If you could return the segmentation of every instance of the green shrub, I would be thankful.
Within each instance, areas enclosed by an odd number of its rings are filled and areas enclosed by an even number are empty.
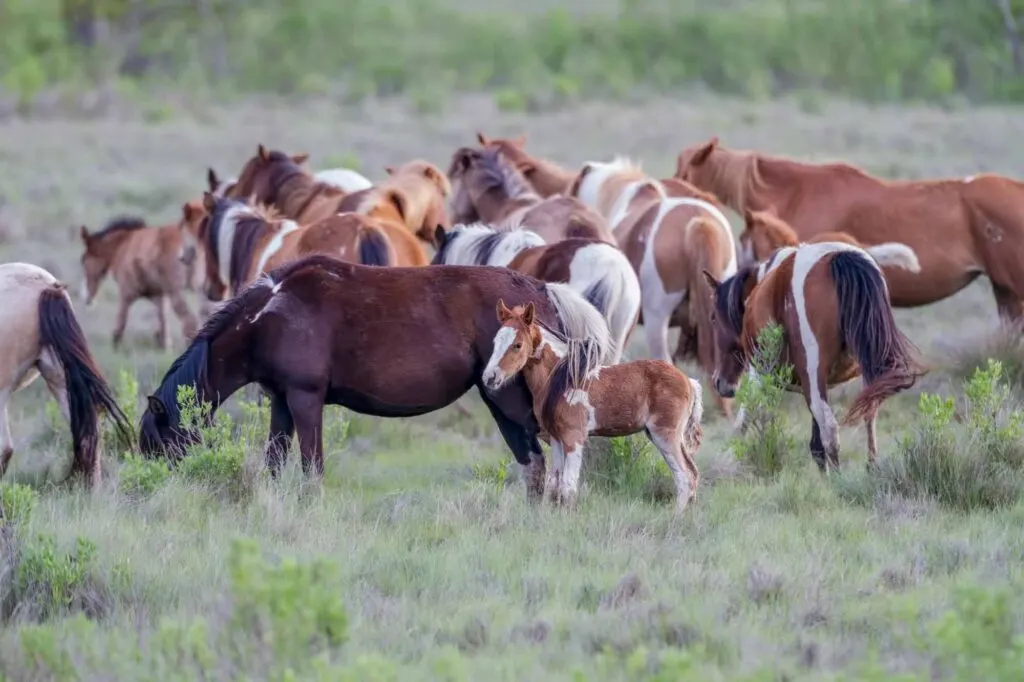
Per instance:
[[[25,522],[38,502],[38,494],[35,489],[28,486],[16,483],[2,483],[0,487],[0,526],[8,525],[17,527]]]
[[[135,454],[129,454],[125,456],[124,461],[118,473],[118,486],[120,491],[131,498],[140,499],[149,497],[161,487],[170,475],[170,470],[166,461],[162,459],[154,460],[149,460]]]
[[[14,580],[13,611],[25,618],[41,621],[68,613],[73,609],[91,609],[90,597],[87,593],[94,575],[95,567],[96,547],[89,539],[78,537],[75,552],[63,554],[58,552],[56,540],[52,535],[40,534],[33,541],[23,543],[20,548]]]
[[[582,476],[595,489],[610,493],[661,502],[674,499],[675,488],[669,471],[663,459],[645,435],[635,434],[624,438],[591,439],[584,457]]]

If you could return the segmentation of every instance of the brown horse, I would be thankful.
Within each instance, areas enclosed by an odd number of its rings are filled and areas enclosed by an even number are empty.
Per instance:
[[[603,218],[574,197],[555,196],[545,199],[536,193],[518,170],[495,148],[472,149],[465,146],[454,153],[448,174],[453,186],[451,206],[453,223],[468,224],[478,222],[488,223],[500,230],[525,229],[538,233],[548,244],[569,238],[589,238],[616,244],[615,239]]]
[[[256,155],[246,162],[236,183],[225,192],[224,197],[257,203],[274,205],[284,216],[301,224],[308,224],[336,214],[346,193],[332,182],[319,182],[311,172],[301,166],[308,160],[308,154],[288,155],[281,151],[269,150],[259,143]]]
[[[758,333],[773,320],[783,327],[785,344],[781,362],[794,366],[794,382],[790,389],[802,391],[813,418],[810,451],[820,469],[839,466],[838,425],[827,400],[828,389],[862,374],[865,386],[846,413],[842,424],[847,425],[863,420],[867,430],[869,463],[874,463],[877,453],[875,422],[879,405],[893,395],[911,387],[922,373],[918,368],[914,347],[897,326],[892,313],[886,281],[877,263],[863,250],[842,242],[826,242],[783,248],[767,265],[749,266],[723,282],[705,272],[714,296],[716,345],[715,391],[731,398],[755,350]]]
[[[205,294],[210,301],[220,301],[235,295],[260,275],[283,264],[314,253],[324,254],[340,260],[366,265],[387,266],[398,261],[384,228],[370,217],[350,213],[338,214],[302,227],[294,221],[278,217],[272,208],[248,205],[234,200],[214,197],[208,193],[204,197],[205,213],[201,219],[196,234],[205,265]]]
[[[195,385],[200,400],[209,401],[214,409],[245,385],[258,382],[271,398],[271,424],[266,454],[268,467],[276,473],[283,464],[294,432],[298,432],[304,472],[323,472],[322,413],[324,404],[337,404],[360,413],[385,417],[404,417],[428,413],[450,404],[476,385],[511,451],[527,469],[527,492],[534,501],[543,494],[544,466],[530,395],[521,381],[494,393],[484,388],[480,376],[492,351],[492,342],[498,327],[493,312],[499,298],[521,305],[534,302],[538,320],[564,341],[589,339],[602,359],[611,352],[606,324],[594,308],[564,284],[544,283],[503,268],[444,266],[424,268],[379,268],[349,264],[318,254],[287,264],[257,280],[211,316],[188,349],[172,364],[144,413],[140,429],[140,447],[145,454],[176,454],[196,436],[183,430],[176,398],[179,385]]]
[[[516,138],[490,138],[478,131],[477,140],[482,147],[495,149],[513,164],[540,196],[545,198],[566,193],[576,176],[576,171],[562,166],[549,160],[533,157],[525,151],[526,135],[522,135]]]
[[[641,298],[640,286],[629,262],[618,248],[602,241],[587,239],[569,239],[548,245],[535,233],[520,229],[501,233],[480,223],[471,225],[458,225],[447,234],[439,227],[435,241],[439,245],[432,264],[469,265],[483,265],[509,268],[544,281],[568,283],[573,289],[596,307],[608,324],[615,348],[611,364],[618,363],[638,317]]]
[[[41,375],[70,427],[74,451],[71,474],[84,476],[94,488],[100,483],[100,466],[98,451],[101,435],[98,422],[99,412],[104,412],[129,444],[133,440],[131,428],[90,352],[65,287],[49,272],[37,266],[25,263],[0,263],[0,300],[4,302],[0,317],[0,478],[4,474],[12,456],[14,445],[10,431],[7,407],[11,395],[24,388]]]
[[[584,445],[589,436],[620,437],[644,431],[661,454],[673,476],[677,491],[677,509],[682,511],[695,496],[700,476],[693,458],[701,442],[702,391],[699,382],[689,378],[669,363],[658,360],[643,360],[603,367],[583,348],[574,353],[573,342],[566,344],[547,333],[535,321],[535,310],[532,303],[510,309],[499,299],[496,313],[501,326],[494,339],[492,355],[483,373],[484,384],[495,391],[521,372],[532,395],[534,415],[550,440],[552,460],[546,490],[556,504],[575,506]]]
[[[569,192],[607,218],[622,249],[638,274],[642,292],[642,321],[650,355],[668,363],[675,359],[669,354],[668,331],[670,326],[681,326],[676,357],[685,358],[696,341],[697,358],[709,379],[714,368],[713,331],[709,301],[701,271],[707,270],[723,278],[735,273],[737,266],[732,234],[728,221],[715,206],[702,200],[685,197],[668,198],[663,185],[627,159],[619,157],[611,162],[589,162],[583,165]],[[727,416],[731,416],[731,405],[716,394],[716,405]]]
[[[744,267],[766,260],[779,248],[789,246],[798,246],[800,241],[795,232],[780,218],[772,211],[748,211],[745,212],[745,227],[739,238],[739,266]],[[870,255],[880,266],[906,269],[911,272],[920,272],[920,266],[914,251],[904,244],[896,242],[890,242],[869,246],[862,245],[850,235],[840,232],[823,232],[809,239],[806,243],[833,242],[843,242],[860,248]]]
[[[82,292],[87,306],[91,305],[105,276],[110,272],[119,289],[119,305],[112,342],[116,349],[122,341],[131,304],[140,299],[148,299],[157,306],[159,327],[156,333],[156,342],[165,350],[170,348],[171,340],[166,321],[168,307],[172,310],[181,322],[184,336],[188,339],[195,334],[198,324],[181,293],[190,286],[191,270],[178,259],[184,238],[178,225],[155,227],[147,226],[141,218],[123,217],[112,220],[100,231],[91,233],[82,225],[80,234],[85,250],[80,259],[85,278]]]
[[[340,210],[366,215],[377,220],[403,226],[424,243],[434,245],[435,230],[439,227],[446,229],[450,226],[446,205],[452,191],[449,180],[438,167],[424,160],[414,160],[396,168],[387,167],[388,178],[376,186],[349,194],[341,201]]]
[[[825,231],[846,233],[865,245],[897,240],[914,250],[921,264],[920,274],[893,267],[885,270],[894,306],[915,307],[941,300],[961,290],[983,273],[991,280],[999,314],[1004,321],[1024,322],[1024,273],[1019,266],[1024,259],[1024,184],[992,173],[963,178],[920,181],[885,181],[844,163],[812,164],[750,152],[733,151],[720,146],[718,138],[685,149],[678,157],[677,176],[719,196],[742,216],[744,210],[765,210],[772,207],[803,241]]]

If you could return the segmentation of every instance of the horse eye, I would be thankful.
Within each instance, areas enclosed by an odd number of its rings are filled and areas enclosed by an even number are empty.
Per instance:
[[[521,348],[522,344],[517,342],[513,345],[513,349],[515,350],[519,350]]]

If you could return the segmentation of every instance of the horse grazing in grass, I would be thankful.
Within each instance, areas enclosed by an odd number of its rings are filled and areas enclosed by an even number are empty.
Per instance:
[[[477,132],[477,139],[481,147],[495,149],[508,159],[530,184],[536,193],[545,198],[566,193],[576,176],[576,171],[562,166],[552,161],[531,156],[525,151],[526,135],[522,135],[516,138],[490,138],[481,132]]]
[[[0,478],[4,474],[12,456],[14,447],[8,419],[7,406],[12,394],[26,387],[41,375],[70,427],[74,452],[71,475],[82,475],[94,489],[100,482],[99,444],[101,436],[98,419],[103,411],[129,444],[134,440],[131,428],[90,352],[83,332],[77,320],[65,286],[47,271],[35,265],[15,262],[0,264],[0,298],[3,302],[0,322]]]
[[[535,192],[519,171],[495,148],[474,149],[465,147],[455,151],[448,174],[453,187],[451,206],[453,222],[465,224],[480,222],[491,224],[500,230],[523,228],[538,233],[548,244],[569,238],[589,238],[616,244],[615,240],[603,218],[574,197],[554,196],[545,199]]]
[[[435,241],[439,245],[432,264],[475,265],[506,267],[544,281],[566,283],[597,308],[608,324],[615,350],[610,364],[619,362],[638,317],[641,298],[640,286],[629,262],[618,248],[601,241],[588,239],[567,239],[548,246],[538,234],[525,230],[499,232],[483,224],[457,226],[447,234],[439,227]]]
[[[172,365],[149,402],[140,426],[140,446],[145,454],[175,454],[195,436],[182,430],[176,396],[179,385],[195,385],[200,400],[209,401],[214,409],[245,385],[258,382],[270,397],[271,423],[266,458],[272,473],[281,470],[293,433],[297,430],[304,471],[323,472],[322,413],[324,404],[340,405],[360,413],[385,417],[404,417],[428,413],[450,404],[476,385],[516,460],[527,467],[527,490],[532,500],[543,495],[544,465],[530,395],[521,381],[494,392],[486,390],[479,377],[490,356],[498,325],[493,312],[499,298],[521,305],[534,303],[538,320],[564,341],[590,339],[603,361],[612,353],[607,327],[597,310],[565,284],[544,283],[504,268],[450,266],[421,268],[379,268],[349,264],[321,255],[313,255],[286,265],[262,277],[227,302],[208,319],[189,348]]]
[[[867,430],[869,463],[873,464],[877,456],[876,417],[880,404],[893,395],[911,387],[920,375],[913,345],[895,324],[885,278],[875,260],[861,249],[842,242],[822,242],[781,249],[768,262],[744,268],[723,282],[705,272],[714,296],[716,347],[715,391],[731,398],[756,348],[757,334],[773,320],[782,326],[785,344],[780,362],[794,366],[794,379],[790,390],[801,390],[813,418],[810,451],[819,468],[839,467],[838,425],[827,400],[828,389],[862,375],[865,385],[844,416],[844,426],[863,420]]]
[[[281,151],[269,150],[259,143],[256,155],[245,163],[237,182],[223,195],[227,198],[273,205],[286,217],[303,225],[337,214],[346,192],[333,183],[317,181],[313,174],[301,166],[308,160],[308,154],[288,155]]]
[[[1019,267],[1024,258],[1024,184],[996,174],[982,174],[965,178],[918,181],[885,181],[844,163],[811,164],[778,157],[725,149],[716,137],[686,149],[678,155],[677,176],[719,196],[742,216],[744,211],[774,209],[804,242],[823,232],[842,232],[867,245],[898,241],[912,248],[920,262],[920,273],[890,267],[885,272],[895,307],[917,307],[954,295],[983,273],[991,280],[1000,319],[1024,324],[1024,271]]]
[[[443,172],[435,165],[423,160],[414,160],[396,168],[386,167],[389,177],[379,185],[350,194],[341,203],[340,210],[366,215],[381,221],[404,227],[422,242],[433,245],[436,229],[440,227],[447,229],[450,225],[447,212],[447,202],[451,192],[450,182]]]
[[[501,327],[494,338],[492,355],[483,373],[484,383],[494,391],[522,372],[533,398],[534,414],[550,439],[552,462],[545,490],[555,503],[575,506],[584,445],[590,435],[620,437],[644,431],[663,457],[673,476],[677,491],[677,508],[682,511],[696,495],[699,473],[693,458],[701,443],[702,391],[699,382],[689,378],[669,363],[658,360],[642,360],[605,367],[591,354],[585,342],[562,343],[537,324],[533,303],[509,309],[500,299],[496,310]]]
[[[204,198],[206,213],[201,219],[196,236],[204,257],[205,269],[205,294],[210,301],[219,301],[235,295],[262,274],[283,264],[314,253],[324,254],[340,260],[366,265],[387,266],[397,261],[390,241],[381,226],[368,217],[349,213],[334,215],[307,226],[300,226],[294,221],[278,217],[272,208],[251,205],[206,194]]]
[[[795,232],[780,218],[772,211],[751,211],[747,210],[744,215],[745,227],[739,238],[740,266],[752,265],[766,260],[781,247],[798,246],[800,241]],[[809,239],[806,243],[833,242],[843,242],[860,248],[867,253],[882,267],[900,268],[913,272],[920,272],[920,265],[914,251],[906,245],[898,242],[890,242],[873,245],[863,245],[850,235],[839,232],[823,232]]]
[[[190,286],[192,277],[191,269],[178,258],[184,238],[178,224],[159,227],[147,226],[141,218],[123,217],[111,221],[101,230],[91,234],[85,226],[80,227],[80,235],[85,250],[81,257],[84,279],[82,294],[87,306],[91,305],[104,278],[109,272],[118,286],[119,304],[113,337],[114,348],[120,345],[125,331],[129,309],[138,299],[148,299],[156,305],[158,314],[158,328],[155,341],[165,350],[170,348],[171,341],[166,319],[169,307],[181,321],[184,336],[189,339],[196,333],[198,323],[181,293]]]
[[[705,270],[726,278],[737,271],[735,248],[728,221],[715,206],[702,200],[685,197],[669,198],[660,182],[648,176],[639,166],[624,158],[618,158],[610,162],[589,162],[584,164],[570,188],[570,193],[606,217],[622,249],[638,275],[642,292],[642,322],[651,356],[667,362],[674,361],[668,347],[668,330],[671,325],[682,327],[675,356],[681,359],[691,354],[695,340],[698,359],[709,378],[714,368],[713,331],[709,299],[701,272]],[[725,415],[731,415],[731,405],[716,395],[716,404]]]

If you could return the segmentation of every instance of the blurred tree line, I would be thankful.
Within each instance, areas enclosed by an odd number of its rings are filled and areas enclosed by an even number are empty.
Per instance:
[[[566,93],[604,95],[620,93],[640,84],[668,90],[699,80],[721,91],[760,96],[795,90],[826,90],[873,100],[939,98],[959,93],[973,100],[1024,100],[1023,0],[757,0],[723,10],[712,0],[682,8],[664,0],[623,0],[618,14],[552,12],[503,16],[487,11],[457,12],[438,0],[85,0],[0,0],[0,88],[24,100],[49,87],[90,86],[116,79],[184,87],[208,86],[236,91],[316,92],[342,85],[352,94],[393,93],[410,89],[553,88]]]

